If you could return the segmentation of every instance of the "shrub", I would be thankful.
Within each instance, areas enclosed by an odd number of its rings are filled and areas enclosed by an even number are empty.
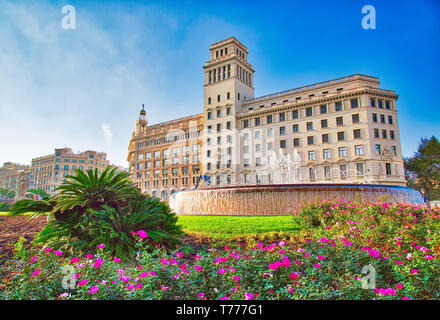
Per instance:
[[[11,204],[7,202],[3,202],[5,203],[0,203],[0,212],[8,212],[10,209],[11,208]]]
[[[418,206],[385,203],[363,204],[359,202],[325,201],[304,204],[296,209],[294,219],[312,220],[304,214],[312,213],[321,222],[318,226],[304,231],[311,235],[298,243],[288,244],[282,241],[268,245],[257,243],[242,244],[234,242],[226,246],[199,250],[194,252],[181,249],[169,250],[152,240],[153,233],[134,229],[134,256],[132,261],[124,262],[107,247],[115,244],[98,245],[97,251],[70,256],[65,252],[55,251],[56,247],[42,249],[25,259],[23,255],[2,268],[2,273],[8,276],[0,291],[0,299],[242,299],[440,299],[440,209],[431,209],[422,205]],[[60,271],[66,265],[72,266],[76,289],[63,289],[61,281],[66,274]],[[367,284],[363,270],[367,267],[376,273],[375,287],[362,287]],[[107,207],[100,213],[110,220],[115,209]],[[326,215],[320,218],[317,212]],[[107,226],[105,230],[113,230]]]

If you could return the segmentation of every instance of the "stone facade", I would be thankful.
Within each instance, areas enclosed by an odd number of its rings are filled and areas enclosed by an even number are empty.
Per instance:
[[[33,187],[42,189],[51,194],[55,194],[57,185],[58,186],[65,180],[65,176],[74,174],[74,169],[90,170],[89,169],[94,170],[96,168],[100,174],[109,164],[106,153],[104,153],[88,150],[83,152],[75,153],[69,148],[54,149],[56,151],[52,154],[32,159],[31,173],[34,183]]]
[[[149,126],[146,117],[146,111],[143,109],[136,123],[136,130],[133,134],[129,146],[129,151],[127,160],[129,163],[129,170],[133,179],[143,191],[167,201],[170,195],[178,191],[191,189],[196,185],[198,176],[202,173],[202,167],[200,159],[202,144],[203,117],[201,114],[193,116],[178,119],[160,124]]]
[[[173,142],[155,145],[154,140],[168,138],[170,129],[177,128],[188,135],[189,119],[197,119],[197,144],[201,147],[197,174],[204,174],[211,177],[212,185],[290,183],[368,183],[406,185],[405,180],[396,106],[398,95],[393,91],[381,89],[378,78],[359,74],[349,76],[255,98],[253,84],[254,68],[247,60],[247,47],[233,37],[210,45],[210,60],[204,64],[204,101],[203,114],[154,125],[149,127],[143,112],[136,124],[136,129],[130,142],[128,161],[133,178],[145,192],[164,192],[162,199],[166,199],[172,190],[161,174],[152,179],[153,171],[164,170],[164,167],[144,168],[146,153],[153,153]],[[176,184],[172,191],[195,186],[194,174],[189,184]],[[182,165],[175,163],[179,173]],[[189,144],[185,141],[178,148]]]

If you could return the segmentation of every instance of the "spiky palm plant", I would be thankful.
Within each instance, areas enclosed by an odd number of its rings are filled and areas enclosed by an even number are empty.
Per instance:
[[[60,192],[55,196],[56,204],[53,211],[62,212],[76,208],[81,208],[84,213],[87,208],[95,209],[99,209],[105,204],[114,208],[118,208],[127,204],[130,200],[134,199],[140,194],[140,190],[136,186],[129,178],[128,172],[116,172],[116,168],[112,168],[108,166],[99,174],[97,169],[93,170],[88,170],[85,172],[80,169],[75,169],[75,175],[68,175],[66,180],[56,189]]]
[[[35,242],[51,247],[60,249],[71,254],[80,251],[94,251],[97,244],[104,243],[106,251],[117,257],[127,260],[134,256],[136,245],[136,237],[131,234],[139,230],[146,231],[150,239],[157,243],[160,243],[168,247],[173,247],[180,242],[179,238],[182,234],[181,226],[176,225],[177,217],[170,209],[166,203],[162,203],[159,199],[143,196],[136,201],[135,211],[131,212],[128,208],[122,208],[116,209],[105,205],[99,210],[89,209],[77,220],[70,214],[65,221],[56,220],[52,221],[37,235]]]

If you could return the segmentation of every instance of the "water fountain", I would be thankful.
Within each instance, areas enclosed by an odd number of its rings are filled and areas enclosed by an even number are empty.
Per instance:
[[[300,202],[336,198],[350,201],[357,200],[372,202],[382,199],[391,202],[400,202],[416,204],[424,202],[420,193],[407,187],[392,185],[377,184],[373,179],[363,179],[362,184],[350,181],[350,176],[357,176],[357,171],[349,170],[344,171],[347,178],[345,183],[336,183],[317,178],[313,183],[305,183],[302,174],[301,158],[296,149],[291,156],[279,149],[278,156],[274,151],[271,157],[273,161],[267,164],[260,172],[264,172],[271,177],[271,184],[246,185],[244,177],[240,178],[241,184],[234,185],[222,183],[214,187],[211,185],[197,190],[177,192],[170,197],[170,207],[179,215],[285,215]],[[330,176],[336,172],[340,177],[342,172],[339,168],[330,171]],[[235,173],[242,177],[242,173]]]

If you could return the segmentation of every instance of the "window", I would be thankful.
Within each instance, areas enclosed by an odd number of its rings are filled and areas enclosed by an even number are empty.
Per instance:
[[[357,163],[356,166],[357,175],[360,176],[364,176],[364,167],[363,163]]]
[[[245,132],[247,133],[244,133],[243,138],[244,141],[248,141],[249,139],[249,133]]]
[[[323,159],[330,159],[330,149],[324,149],[323,152]]]
[[[227,98],[229,101],[230,97],[230,92],[227,92]]]
[[[210,126],[207,126],[207,132],[209,135],[212,131],[212,126],[208,125]]]
[[[218,109],[216,112],[217,116],[216,114],[217,118],[221,117],[221,109]]]
[[[208,97],[208,104],[211,104],[211,97]]]
[[[309,172],[310,180],[314,180],[316,179],[315,170],[315,169],[310,167],[309,170]]]
[[[286,149],[286,140],[281,140],[280,143],[280,148],[284,149],[285,147]]]
[[[249,167],[249,159],[244,159],[244,167]]]
[[[355,148],[355,155],[363,155],[363,146],[361,145],[356,145]]]
[[[267,150],[271,151],[272,149],[273,151],[273,142],[268,142],[267,145]]]
[[[383,123],[384,125],[385,121],[385,116],[384,115],[380,115],[381,123]]]
[[[397,155],[396,146],[391,146],[391,150],[394,156],[396,156]]]
[[[336,102],[335,105],[335,111],[341,111],[342,109],[342,102]]]
[[[376,102],[374,98],[370,98],[370,106],[372,107],[376,107]]]
[[[320,109],[321,114],[323,114],[327,113],[327,105],[322,105],[321,104]]]
[[[286,117],[285,119],[285,113],[280,113],[279,116],[279,121],[281,122],[285,121]]]
[[[374,129],[374,136],[375,138],[379,138],[379,129]]]
[[[342,126],[343,124],[343,117],[337,117],[336,120],[336,125],[338,126]]]
[[[298,147],[300,145],[300,141],[299,138],[294,138],[293,141],[294,147]]]
[[[256,131],[255,132],[255,139],[260,139],[261,137],[261,132],[262,131],[258,130]]]
[[[247,120],[243,120],[243,128],[248,128],[249,126],[249,121]]]
[[[393,130],[390,130],[390,139],[393,140],[395,139],[395,134]]]
[[[261,144],[256,144],[255,147],[255,152],[261,152]]]
[[[313,136],[309,136],[307,137],[308,145],[313,145],[314,143],[314,137]]]
[[[352,117],[352,123],[359,123],[360,121],[359,114],[353,114]]]
[[[243,153],[247,153],[245,154],[249,153],[249,146],[244,146],[243,149]]]
[[[322,143],[328,143],[329,141],[329,135],[327,134],[322,134]]]
[[[226,114],[229,115],[231,114],[231,109],[229,106],[226,110]]]
[[[212,114],[213,113],[209,112],[207,114],[207,119],[212,119]]]
[[[298,110],[293,110],[292,114],[292,118],[294,119],[298,119],[299,118],[299,114]]]
[[[345,164],[341,164],[343,165],[340,165],[340,171],[341,179],[346,179],[347,175],[347,166]]]
[[[339,156],[340,157],[346,157],[347,153],[346,155],[346,147],[340,147],[338,148]]]
[[[308,107],[310,108],[306,108],[306,116],[309,117],[313,115],[313,111],[312,107]]]
[[[327,128],[328,126],[328,120],[326,119],[322,119],[321,122],[321,128]]]
[[[382,110],[383,106],[383,101],[384,100],[378,99],[377,103],[378,101],[378,108],[381,108]]]
[[[69,166],[68,165],[64,165],[64,170],[69,170]]]
[[[343,141],[345,139],[345,135],[343,130],[342,132],[338,132],[337,135],[338,141]]]
[[[393,122],[393,118],[390,114],[388,117],[388,124],[391,124],[392,126]]]
[[[255,126],[260,126],[260,118],[258,117],[259,118],[255,118]]]
[[[360,139],[361,137],[361,131],[360,129],[357,129],[353,130],[353,133],[354,139]]]
[[[383,139],[387,139],[387,131],[386,130],[382,130],[382,137]]]
[[[272,137],[273,135],[273,128],[269,128],[268,130],[267,128],[267,135],[268,137]]]
[[[300,125],[296,124],[294,125],[293,126],[293,132],[295,133],[299,132],[299,126]]]
[[[261,157],[256,157],[255,161],[255,165],[257,166],[261,166]]]
[[[376,154],[379,155],[381,154],[381,146],[378,144],[375,145]]]
[[[256,176],[256,183],[259,184],[261,183],[261,176],[262,175],[258,174]]]
[[[391,167],[391,163],[386,163],[385,165],[386,169],[386,173],[387,175],[391,175],[392,174]]]
[[[216,131],[219,132],[221,131],[221,123],[218,123],[216,127]]]
[[[376,123],[378,122],[377,114],[375,113],[373,113],[372,116],[372,121]]]
[[[330,170],[331,170],[330,166],[325,166],[324,169],[324,175],[325,179],[330,179],[331,177]]]
[[[221,98],[221,96],[219,95],[217,95],[217,102],[220,102]]]
[[[308,160],[310,161],[314,161],[315,159],[315,152],[313,151],[309,151],[308,154]]]
[[[154,154],[154,158],[157,158],[155,159],[160,158],[160,151],[155,151]]]
[[[273,121],[272,115],[268,115],[267,118],[267,124],[271,124]]]
[[[385,105],[386,109],[388,109],[389,111],[390,107],[390,101],[386,100],[388,101],[385,101]]]
[[[313,122],[307,122],[306,127],[307,127],[307,131],[309,131],[313,130]]]
[[[359,104],[358,103],[358,99],[351,99],[351,108],[358,108]]]
[[[217,144],[220,145],[221,143],[221,136],[218,136],[217,139]]]

